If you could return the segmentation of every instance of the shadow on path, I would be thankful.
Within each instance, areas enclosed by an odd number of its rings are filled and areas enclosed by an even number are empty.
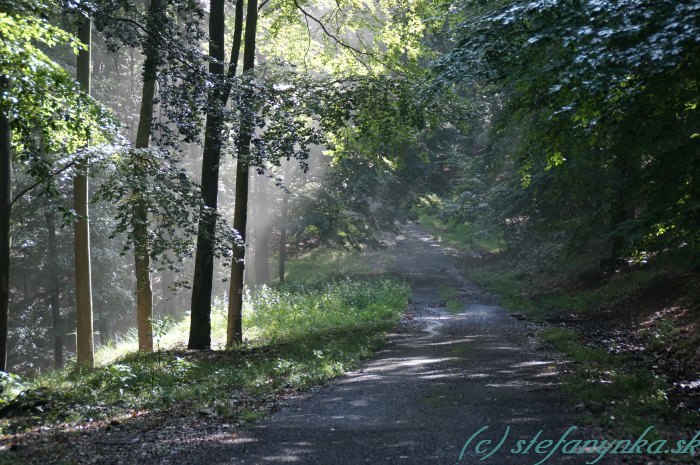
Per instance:
[[[389,338],[387,346],[358,370],[336,380],[314,394],[292,401],[277,413],[233,435],[217,438],[174,459],[170,463],[243,464],[456,464],[533,464],[544,457],[533,454],[516,456],[507,452],[519,438],[530,439],[543,429],[541,439],[558,439],[568,426],[576,423],[576,417],[557,388],[558,362],[548,359],[546,353],[537,350],[533,327],[513,318],[487,295],[462,280],[454,256],[414,225],[409,225],[394,246],[396,271],[411,283],[414,294],[409,310],[412,317],[405,320]],[[507,425],[510,430],[503,448],[481,462],[472,445],[459,462],[461,448],[471,435],[487,424],[491,426],[479,438],[499,443]],[[453,289],[454,297],[464,307],[448,313],[440,289]],[[546,463],[566,463],[565,456],[557,454]]]

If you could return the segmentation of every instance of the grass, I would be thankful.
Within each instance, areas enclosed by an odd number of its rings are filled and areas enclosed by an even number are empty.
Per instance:
[[[663,376],[655,374],[651,367],[624,353],[611,353],[607,347],[594,346],[584,340],[580,334],[572,330],[550,326],[543,329],[540,334],[545,342],[571,362],[567,371],[561,378],[572,402],[583,405],[590,423],[604,426],[615,433],[639,434],[651,424],[658,426],[679,422],[688,425],[697,424],[697,417],[690,418],[690,414],[680,414],[668,401],[669,386]],[[648,287],[661,271],[650,269],[617,273],[598,281],[576,282],[580,271],[594,268],[596,264],[587,256],[581,256],[560,264],[552,262],[540,270],[525,260],[515,260],[504,253],[490,256],[488,260],[470,259],[465,275],[473,282],[499,295],[502,305],[515,312],[526,314],[533,320],[543,322],[551,317],[575,315],[593,318],[598,307],[611,308],[636,296]],[[438,234],[460,250],[470,252],[494,251],[495,242],[491,241],[490,247],[479,246],[473,236],[474,229],[467,225],[449,225],[427,214],[422,214],[421,221],[428,231]],[[678,329],[670,319],[662,319],[642,334],[647,343],[646,352],[663,350],[678,334]],[[697,344],[687,343],[691,350],[696,350]]]
[[[422,227],[442,241],[459,250],[492,253],[500,251],[500,245],[498,239],[490,235],[482,233],[476,225],[468,223],[460,223],[445,221],[431,214],[431,208],[423,206],[416,209]]]
[[[444,299],[451,299],[457,296],[458,294],[458,290],[452,286],[444,284],[440,284],[438,287],[438,294]]]
[[[458,300],[451,299],[446,302],[446,307],[448,311],[449,312],[454,314],[463,311],[465,306],[464,303]]]
[[[555,327],[542,329],[541,337],[556,350],[575,363],[575,368],[563,376],[564,388],[571,396],[572,401],[582,403],[588,413],[587,422],[594,424],[601,424],[620,433],[633,435],[642,433],[650,424],[658,424],[658,420],[677,418],[678,413],[667,402],[666,394],[668,386],[665,380],[647,368],[634,365],[623,355],[613,355],[600,348],[587,346],[578,334],[572,331]]]
[[[392,268],[393,258],[385,249],[367,250],[343,250],[319,248],[288,261],[286,274],[288,281],[298,284],[313,284],[341,277],[381,274]]]
[[[583,341],[577,332],[557,327],[545,327],[540,334],[543,340],[573,363],[572,369],[561,377],[572,403],[582,404],[588,413],[587,422],[602,425],[620,434],[639,434],[650,424],[657,424],[678,415],[668,402],[666,396],[669,387],[663,378],[653,373],[650,367],[639,366],[623,355],[613,355],[603,348],[590,346]],[[597,287],[581,291],[547,290],[538,285],[538,277],[502,263],[495,263],[480,269],[472,269],[467,272],[470,279],[500,295],[502,304],[509,309],[526,314],[534,320],[543,322],[546,318],[562,314],[586,314],[602,304],[632,296],[654,276],[654,272],[631,273],[613,276],[609,281]],[[662,326],[660,332],[653,334],[659,348],[673,330]]]
[[[404,283],[393,279],[378,278],[371,280],[329,282],[312,285],[292,284],[278,288],[265,287],[245,297],[244,318],[246,345],[240,350],[193,353],[182,350],[186,339],[188,318],[172,324],[157,341],[164,352],[145,355],[132,352],[132,343],[128,342],[101,349],[99,357],[108,363],[88,371],[62,370],[40,377],[22,385],[22,394],[14,401],[15,415],[0,421],[3,434],[43,424],[107,419],[135,411],[166,411],[177,407],[194,413],[203,409],[214,415],[245,421],[264,415],[271,399],[287,390],[298,390],[322,383],[355,367],[360,360],[369,356],[382,345],[385,331],[396,323],[407,305],[411,289]],[[226,322],[223,302],[219,302],[212,316],[214,340],[223,339]]]
[[[548,288],[548,276],[521,269],[515,264],[503,259],[483,266],[472,266],[466,270],[466,274],[471,281],[494,292],[500,296],[502,305],[511,310],[524,313],[537,321],[542,321],[549,316],[560,314],[586,314],[606,303],[610,304],[636,295],[642,288],[657,276],[659,272],[655,270],[643,270],[627,273],[619,273],[612,276],[605,282],[591,288],[583,289]]]

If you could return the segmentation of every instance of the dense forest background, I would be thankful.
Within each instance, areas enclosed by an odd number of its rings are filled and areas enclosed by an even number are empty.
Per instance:
[[[685,344],[671,352],[686,361],[675,377],[686,382],[698,358],[695,332],[666,327],[668,312],[693,320],[685,310],[697,307],[697,271],[700,255],[700,5],[691,1],[440,1],[398,0],[311,2],[303,0],[113,0],[73,1],[25,0],[0,2],[0,249],[0,340],[4,371],[31,377],[65,366],[96,364],[93,348],[107,348],[153,352],[173,327],[186,336],[168,345],[196,350],[244,346],[260,335],[248,327],[254,307],[307,286],[306,275],[327,272],[329,281],[341,278],[336,252],[382,250],[389,232],[397,233],[407,221],[419,221],[471,260],[472,279],[505,295],[513,307],[546,307],[540,317],[580,324],[592,307],[608,317],[651,318],[647,336],[667,341],[684,334]],[[551,340],[569,344],[559,332]],[[350,275],[368,273],[362,265]]]
[[[693,58],[698,42],[698,8],[686,2],[560,3],[399,2],[305,6],[294,2],[263,2],[255,25],[244,23],[244,5],[223,3],[118,1],[71,4],[12,2],[3,7],[3,102],[11,134],[12,179],[12,215],[5,204],[3,218],[11,222],[9,305],[9,367],[26,373],[50,367],[54,343],[74,353],[75,301],[71,223],[78,217],[72,200],[76,161],[90,155],[91,245],[95,329],[102,345],[134,327],[135,277],[129,248],[144,248],[157,317],[181,318],[190,305],[207,307],[208,293],[195,281],[196,302],[190,298],[195,254],[213,261],[212,295],[225,299],[230,261],[233,216],[238,159],[251,170],[245,202],[250,220],[247,284],[264,284],[277,280],[284,257],[302,254],[320,246],[362,247],[377,244],[377,233],[413,215],[418,202],[438,208],[441,218],[470,226],[473,238],[497,243],[546,267],[568,257],[582,254],[611,271],[622,265],[664,260],[692,267],[697,263],[698,232],[697,75]],[[76,37],[79,23],[94,17],[90,98],[75,85],[77,51],[84,49]],[[211,211],[222,230],[204,246],[201,240],[216,231],[202,215]],[[245,26],[256,30],[246,70]],[[142,232],[133,218],[141,208]]]

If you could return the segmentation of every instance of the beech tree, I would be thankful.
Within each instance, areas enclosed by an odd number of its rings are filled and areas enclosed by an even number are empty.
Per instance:
[[[694,1],[654,2],[631,0],[619,2],[578,1],[569,3],[541,1],[529,2],[512,1],[485,6],[460,1],[451,11],[450,50],[435,63],[432,90],[460,88],[465,96],[490,95],[485,103],[492,109],[493,123],[487,129],[491,142],[476,165],[465,153],[457,156],[468,180],[485,172],[474,169],[488,164],[488,159],[502,159],[500,183],[462,185],[453,201],[455,215],[478,211],[479,220],[499,225],[509,238],[558,238],[553,243],[569,251],[585,246],[595,250],[605,271],[611,272],[629,260],[638,261],[657,254],[681,255],[686,260],[696,260],[698,243],[697,152],[697,80],[700,13]],[[550,250],[557,248],[547,239]]]
[[[2,190],[0,233],[2,240],[0,256],[0,369],[6,370],[9,302],[9,255],[12,209],[29,192],[35,190],[52,199],[59,200],[59,194],[55,186],[57,176],[72,169],[84,155],[78,151],[91,139],[98,144],[104,140],[103,135],[112,132],[108,115],[78,87],[74,80],[36,45],[52,46],[58,43],[69,44],[76,54],[83,46],[77,38],[52,25],[35,10],[18,10],[0,14],[0,35],[2,39],[0,69],[4,70],[0,82],[3,87],[0,103],[2,114],[0,121],[2,151],[0,155],[3,167],[0,179]],[[28,184],[13,189],[12,173],[18,170],[26,171]],[[63,206],[61,210],[67,221],[72,217],[70,210]]]
[[[201,177],[201,192],[203,203],[198,226],[191,308],[191,323],[188,347],[192,349],[208,349],[210,345],[211,324],[210,320],[216,233],[216,217],[219,182],[219,167],[225,142],[224,115],[234,81],[241,47],[243,20],[243,0],[237,0],[235,7],[234,28],[228,71],[224,73],[225,2],[221,0],[212,0],[210,4],[209,27],[209,51],[211,59],[209,69],[214,85],[210,93],[207,109]]]
[[[89,162],[87,158],[82,158],[77,161],[74,179],[74,207],[77,217],[74,224],[75,244],[75,282],[77,329],[76,338],[77,363],[91,368],[94,367],[94,351],[92,289],[90,251],[90,235],[88,211],[88,166]],[[86,48],[79,51],[77,58],[77,79],[82,91],[90,96],[91,69],[92,23],[89,18],[81,18],[78,28],[78,38]]]

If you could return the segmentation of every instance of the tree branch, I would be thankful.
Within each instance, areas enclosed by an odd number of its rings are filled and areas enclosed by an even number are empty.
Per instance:
[[[373,53],[361,50],[343,41],[330,31],[321,20],[315,17],[307,11],[299,4],[298,0],[294,0],[294,3],[298,10],[307,18],[317,23],[323,32],[335,42],[342,47],[348,49],[357,59],[357,55],[361,55],[369,57],[382,65],[391,71],[403,74],[393,68],[385,62],[381,60]]]
[[[17,202],[27,193],[43,183],[42,181],[37,181],[30,185],[21,191],[15,196],[11,202],[11,207]],[[67,170],[76,164],[78,160],[77,157],[70,162],[66,165],[60,169],[50,174],[52,178],[58,175]]]

